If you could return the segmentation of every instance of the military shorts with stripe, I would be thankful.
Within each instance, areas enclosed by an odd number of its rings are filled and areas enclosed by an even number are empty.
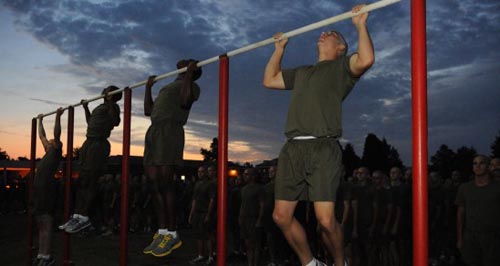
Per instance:
[[[283,147],[280,153],[279,157],[275,189],[275,198],[279,200],[297,201],[298,200],[321,201],[335,201],[336,195],[340,180],[344,172],[342,162],[342,150],[336,138],[314,138],[316,139],[296,140],[289,140]]]
[[[150,126],[146,134],[145,140],[144,159],[144,166],[158,166],[171,165],[182,166],[183,162],[184,136],[184,131],[183,126],[172,122],[166,121],[167,122],[154,123]]]

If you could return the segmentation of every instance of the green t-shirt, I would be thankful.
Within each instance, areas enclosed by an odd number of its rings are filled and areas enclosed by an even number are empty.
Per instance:
[[[332,60],[322,61],[312,66],[304,66],[292,69],[283,70],[282,73],[286,89],[292,90],[291,98],[288,111],[285,133],[288,139],[298,136],[335,136],[340,137],[342,133],[342,125],[341,121],[342,113],[342,102],[352,89],[354,85],[359,79],[350,73],[349,62],[350,57],[343,56],[336,60]]]
[[[151,115],[151,121],[154,123],[158,122],[159,123],[167,121],[171,121],[184,126],[187,122],[190,110],[181,107],[181,92],[183,81],[179,79],[163,87],[160,91],[154,103]],[[199,97],[200,93],[200,89],[198,85],[193,82],[193,87],[195,102]]]
[[[472,231],[487,232],[500,232],[500,183],[492,180],[488,185],[480,187],[476,185],[474,181],[466,183],[462,184],[459,188],[456,199],[455,204],[465,208],[465,228]]]
[[[265,190],[263,185],[256,183],[250,183],[242,188],[241,193],[241,201],[240,216],[247,217],[257,217],[259,213],[260,203],[263,203]]]
[[[116,122],[120,123],[120,111],[119,106],[115,103],[103,103],[95,108],[91,113],[90,120],[88,124],[86,137],[90,138],[107,139],[110,135],[113,128]],[[114,108],[116,115],[110,115],[109,108]]]
[[[215,200],[216,196],[216,186],[214,186],[214,183],[210,180],[205,179],[197,182],[196,181],[195,187],[193,193],[193,200],[195,200],[195,206],[194,211],[197,212],[208,212],[209,203],[211,199]]]
[[[44,156],[37,165],[35,181],[36,182],[38,178],[53,178],[58,168],[60,161],[62,157],[62,148],[60,147],[58,148],[51,148],[46,152]]]

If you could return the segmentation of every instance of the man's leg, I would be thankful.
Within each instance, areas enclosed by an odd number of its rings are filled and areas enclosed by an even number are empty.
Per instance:
[[[161,189],[161,181],[159,175],[158,176],[159,171],[157,167],[153,166],[145,166],[146,177],[148,181],[148,185],[150,189],[152,205],[157,217],[158,221],[158,229],[165,229],[165,211],[163,199],[160,191]],[[157,230],[153,237],[152,241],[143,251],[144,254],[152,254],[153,250],[161,243],[162,239]]]
[[[304,230],[300,223],[295,219],[293,215],[295,208],[297,204],[297,201],[293,201],[275,200],[275,207],[273,213],[273,218],[276,223],[283,233],[289,244],[298,256],[300,261],[303,266],[310,262],[313,258],[311,251],[307,242],[307,238]]]
[[[165,206],[161,191],[162,190],[161,177],[159,174],[159,168],[155,166],[146,166],[146,174],[151,191],[151,200],[156,214],[158,219],[158,228],[166,228],[165,217]]]
[[[330,254],[334,259],[336,265],[344,265],[343,235],[342,229],[335,219],[334,202],[314,202],[314,206],[315,212],[321,232],[322,238],[327,249]]]
[[[42,255],[50,255],[51,242],[52,224],[53,220],[52,216],[48,214],[43,214],[45,215],[39,215],[36,219],[38,223],[39,231],[39,249],[38,253]]]
[[[160,169],[161,173],[161,177],[164,183],[163,187],[161,191],[164,203],[166,210],[168,216],[166,220],[166,227],[170,231],[176,231],[177,227],[176,223],[175,198],[175,194],[174,171],[174,166],[169,165],[167,166],[161,166]]]
[[[100,176],[100,171],[88,171],[86,175],[82,178],[79,189],[77,193],[77,200],[76,204],[75,213],[85,216],[88,216],[88,211],[95,197],[97,188],[97,182]]]
[[[163,257],[169,255],[174,250],[178,248],[182,245],[182,242],[176,231],[175,200],[175,185],[173,181],[174,166],[159,166],[157,169],[157,180],[160,185],[159,192],[160,190],[160,198],[163,203],[162,215],[165,216],[165,209],[168,216],[163,218],[166,223],[166,227],[160,227],[158,232],[160,236],[161,242],[152,251],[152,255],[159,257]]]

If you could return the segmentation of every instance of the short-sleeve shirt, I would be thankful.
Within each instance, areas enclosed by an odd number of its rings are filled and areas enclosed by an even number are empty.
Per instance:
[[[488,185],[480,187],[476,185],[474,181],[470,181],[461,185],[458,191],[455,203],[457,205],[465,208],[465,228],[472,231],[485,232],[500,232],[500,183],[492,180]]]
[[[42,178],[53,178],[58,168],[60,161],[62,157],[62,148],[60,147],[58,148],[52,148],[48,150],[40,161],[37,166],[36,179],[39,177]]]
[[[92,112],[90,118],[87,129],[87,138],[106,139],[110,136],[112,130],[117,122],[120,123],[120,111],[119,106],[115,103],[103,103],[95,108]],[[113,108],[117,111],[113,112],[116,115],[110,115],[109,108]]]
[[[341,119],[342,117],[341,108],[342,102],[352,89],[359,78],[353,76],[350,70],[349,63],[350,56],[342,56],[335,60],[325,60],[311,66],[304,66],[292,69],[283,70],[282,73],[286,89],[292,90],[291,98],[288,111],[285,133],[288,139],[298,136],[314,136],[318,137],[327,136],[333,136],[340,137],[342,133]]]
[[[377,202],[378,198],[375,195],[375,191],[374,187],[370,185],[366,185],[362,186],[358,185],[353,188],[353,192],[352,196],[354,201],[355,199],[358,203],[358,224],[359,228],[367,227],[371,225],[373,219],[374,211],[373,204]]]
[[[240,216],[247,217],[257,217],[259,213],[260,203],[264,201],[264,186],[260,184],[256,183],[249,183],[242,188],[241,193],[241,201]]]
[[[168,84],[161,89],[154,103],[151,115],[151,120],[153,124],[157,123],[161,123],[167,121],[171,121],[179,125],[185,125],[188,119],[190,110],[182,107],[181,104],[181,91],[183,84],[183,79],[178,79]],[[199,97],[200,93],[200,89],[198,85],[194,82],[192,83],[194,96],[196,101]]]
[[[216,195],[216,188],[210,180],[201,180],[197,182],[196,181],[195,187],[193,193],[193,200],[195,200],[195,206],[194,211],[197,212],[208,212],[209,203],[211,199],[215,199]]]

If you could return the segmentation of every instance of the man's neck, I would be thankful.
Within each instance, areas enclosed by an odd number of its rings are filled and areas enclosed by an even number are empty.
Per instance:
[[[326,53],[322,54],[319,54],[318,58],[318,62],[327,61],[335,60],[339,57],[335,54]]]
[[[484,186],[488,185],[489,183],[489,176],[487,175],[484,175],[480,176],[475,176],[474,180],[476,185],[481,187]]]

